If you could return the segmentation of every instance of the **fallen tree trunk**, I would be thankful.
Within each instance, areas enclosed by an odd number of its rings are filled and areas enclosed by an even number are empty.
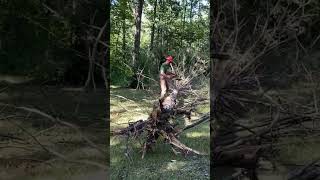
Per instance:
[[[178,115],[184,115],[190,119],[191,112],[194,107],[190,107],[190,109],[182,108],[178,108],[176,103],[178,94],[178,87],[173,89],[169,89],[172,91],[162,99],[154,103],[153,108],[147,120],[139,120],[133,123],[129,124],[129,126],[125,128],[112,132],[112,135],[124,135],[128,137],[138,137],[144,134],[145,136],[145,141],[143,145],[142,152],[142,157],[143,159],[147,151],[151,150],[156,142],[160,136],[164,138],[164,141],[172,146],[172,150],[177,154],[177,150],[185,155],[193,154],[200,155],[205,155],[205,153],[200,152],[189,147],[184,144],[178,139],[178,135],[185,130],[192,128],[200,124],[209,120],[209,115],[207,114],[202,117],[195,123],[188,126],[183,129],[179,129],[172,123],[169,121],[176,119]]]
[[[146,141],[143,148],[143,153],[142,157],[144,157],[147,150],[150,150],[160,136],[164,137],[165,141],[171,145],[174,149],[179,151],[186,155],[190,154],[205,155],[205,154],[191,148],[182,143],[177,137],[181,133],[185,130],[192,128],[200,124],[209,120],[208,113],[202,117],[197,121],[181,130],[177,128],[167,120],[171,117],[166,113],[162,112],[155,106],[152,112],[147,120],[140,120],[130,124],[127,128],[121,129],[117,131],[112,132],[112,135],[118,136],[121,135],[135,137],[139,136],[146,131],[147,135]],[[186,110],[187,115],[190,115]],[[181,110],[177,112],[182,113]]]

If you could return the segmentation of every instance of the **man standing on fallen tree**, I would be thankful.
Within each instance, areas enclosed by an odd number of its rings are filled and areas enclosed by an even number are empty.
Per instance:
[[[162,64],[160,68],[160,82],[161,92],[160,99],[163,99],[169,88],[169,81],[175,77],[176,77],[176,74],[173,73],[173,66],[172,68],[173,57],[171,56],[167,56],[166,59],[167,60],[163,63]],[[171,71],[169,70],[171,67]]]

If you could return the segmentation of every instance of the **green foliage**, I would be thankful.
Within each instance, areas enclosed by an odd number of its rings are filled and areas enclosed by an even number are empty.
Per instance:
[[[115,84],[124,86],[128,85],[129,81],[129,79],[133,74],[132,68],[124,62],[123,63],[123,59],[120,57],[113,57],[110,61],[110,65],[112,68],[110,74],[110,76],[112,84]]]
[[[134,42],[133,37],[135,30],[134,22],[133,5],[131,1],[124,0],[112,1],[111,18],[112,23],[111,28],[111,83],[115,85],[128,85],[132,79],[132,75],[138,71],[143,69],[143,74],[152,78],[157,79],[159,66],[165,55],[169,54],[177,57],[176,61],[179,61],[178,55],[185,54],[189,63],[186,64],[189,66],[193,65],[191,59],[199,52],[204,55],[209,54],[208,50],[209,44],[209,22],[208,17],[209,9],[206,1],[202,1],[194,0],[192,4],[192,9],[189,1],[179,0],[172,1],[166,0],[151,0],[145,1],[142,18],[142,27],[140,51],[140,56],[137,65],[137,69],[133,68],[132,58],[132,54]],[[151,50],[151,38],[153,32],[154,38]],[[151,82],[145,78],[146,83]],[[126,30],[123,32],[124,25]],[[155,2],[157,3],[155,10]]]
[[[10,1],[1,1],[0,12],[0,74],[17,74],[32,77],[39,80],[60,81],[65,79],[66,74],[71,77],[66,81],[73,81],[73,79],[82,79],[80,83],[84,83],[84,77],[88,70],[88,49],[93,48],[94,38],[99,32],[96,27],[101,27],[106,23],[105,9],[101,8],[105,1],[100,0],[93,3],[83,0],[75,1],[71,0],[63,1],[51,1],[29,0],[24,1],[16,0]],[[101,51],[105,51],[99,43],[95,60],[101,64],[100,57]],[[86,63],[78,63],[80,58]]]
[[[65,51],[56,46],[56,39],[61,39],[63,42],[70,38],[70,26],[67,21],[63,22],[59,21],[51,17],[47,16],[40,6],[39,1],[8,1],[4,7],[1,6],[1,10],[0,29],[1,33],[0,66],[0,73],[11,74],[27,75],[42,79],[49,79],[55,77],[57,69],[61,68],[62,61],[66,61],[67,57]],[[67,46],[67,43],[63,43],[63,46]],[[1,11],[5,9],[7,11]]]

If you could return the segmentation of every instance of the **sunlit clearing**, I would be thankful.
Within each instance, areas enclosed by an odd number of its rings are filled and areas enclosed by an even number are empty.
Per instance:
[[[191,138],[205,137],[209,137],[210,133],[209,135],[209,132],[188,132],[190,133],[186,133],[186,137]]]
[[[182,167],[186,165],[186,163],[184,162],[179,161],[175,161],[173,162],[169,162],[167,165],[166,170],[175,171],[181,169]]]

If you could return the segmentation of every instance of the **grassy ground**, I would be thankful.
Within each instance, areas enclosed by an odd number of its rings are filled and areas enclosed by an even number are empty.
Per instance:
[[[111,179],[162,179],[168,179],[172,180],[177,179],[209,179],[210,172],[209,171],[209,156],[191,156],[185,157],[181,154],[175,155],[168,144],[165,144],[160,138],[158,141],[153,152],[148,152],[143,160],[141,158],[141,144],[139,144],[139,140],[129,140],[128,146],[126,146],[127,139],[123,137],[111,137],[110,147],[111,167]],[[132,122],[141,119],[146,119],[152,108],[153,102],[157,99],[158,95],[152,91],[148,91],[124,89],[116,88],[118,89],[111,89],[111,130],[123,127],[125,127],[129,121]],[[189,130],[180,135],[180,140],[188,146],[202,152],[209,154],[210,150],[209,129],[209,123],[205,123],[195,128]],[[197,110],[197,113],[193,114],[193,120],[198,118],[202,113],[209,112],[209,104],[200,106]],[[189,122],[179,118],[180,126],[183,126]],[[129,152],[129,156],[125,156],[125,152]]]
[[[73,163],[67,162],[59,157],[47,152],[32,139],[30,133],[42,144],[47,147],[58,152],[64,156],[69,160],[81,160],[98,162],[103,164],[107,163],[106,155],[99,152],[85,141],[78,132],[69,127],[52,123],[47,118],[31,113],[4,106],[1,106],[0,117],[0,179],[11,180],[18,180],[22,179],[31,180],[50,179],[59,180],[80,179],[89,174],[101,175],[100,179],[105,179],[106,175],[103,171],[95,166],[82,163]],[[102,149],[106,149],[106,128],[104,119],[105,117],[105,102],[103,101],[105,94],[101,91],[94,93],[89,93],[65,90],[55,87],[25,86],[16,85],[0,92],[0,103],[36,108],[64,121],[75,124],[81,128],[82,134],[92,140],[96,145]],[[10,138],[1,137],[2,134],[21,138],[23,141],[14,140]]]

